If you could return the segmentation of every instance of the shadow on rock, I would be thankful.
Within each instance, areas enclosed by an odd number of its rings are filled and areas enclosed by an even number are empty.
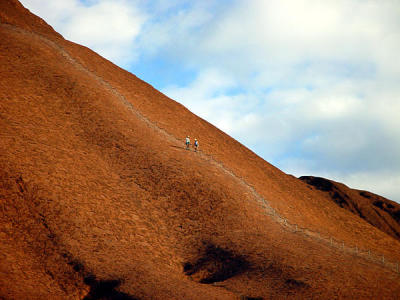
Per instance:
[[[128,294],[115,290],[120,286],[121,282],[120,280],[96,280],[96,277],[94,275],[90,275],[84,278],[84,283],[90,286],[90,291],[83,300],[138,300],[137,298],[133,297]]]
[[[213,245],[207,245],[204,253],[196,262],[192,263],[188,262],[184,264],[184,271],[186,275],[191,276],[192,279],[201,283],[208,284],[216,282],[220,282],[239,274],[243,272],[249,268],[249,264],[243,256],[237,255],[228,250],[223,249]]]

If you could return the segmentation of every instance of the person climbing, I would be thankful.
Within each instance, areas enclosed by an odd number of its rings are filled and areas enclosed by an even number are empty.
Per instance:
[[[185,143],[186,145],[186,150],[191,150],[189,149],[190,143],[190,136],[187,136],[186,139]]]
[[[199,145],[199,144],[197,139],[195,137],[194,146],[194,150],[196,153]]]

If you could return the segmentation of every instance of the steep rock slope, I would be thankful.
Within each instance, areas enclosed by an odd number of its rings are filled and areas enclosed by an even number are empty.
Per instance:
[[[357,215],[375,227],[397,239],[400,240],[400,204],[370,192],[352,189],[343,184],[334,181],[319,177],[307,176],[302,176],[300,179],[319,190],[327,193],[334,202],[341,207],[344,208]]]
[[[349,243],[356,241],[360,247],[384,254],[388,258],[400,260],[400,243],[330,201],[328,196],[310,189],[307,184],[283,173],[225,134],[133,75],[117,67],[88,49],[65,40],[43,21],[30,13],[14,0],[2,0],[0,4],[0,207],[1,215],[0,239],[0,296],[7,299],[96,299],[101,297],[131,299],[234,299],[239,297],[288,298],[380,297],[391,299],[400,293],[399,276],[395,272],[363,258],[330,246],[308,236],[288,229],[281,221],[285,220]],[[183,150],[183,139],[187,134],[198,137],[201,143],[201,152]]]

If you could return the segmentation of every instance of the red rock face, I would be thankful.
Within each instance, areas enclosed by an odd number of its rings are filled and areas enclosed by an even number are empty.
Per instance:
[[[299,178],[319,190],[326,192],[329,196],[337,205],[350,211],[382,231],[399,240],[400,240],[400,204],[375,194],[369,192],[352,189],[343,184],[332,181],[324,178],[308,176],[304,176]]]
[[[311,188],[303,182],[280,171],[225,134],[128,72],[117,67],[88,49],[65,40],[40,19],[26,11],[17,1],[3,0],[0,4],[0,220],[0,297],[7,299],[181,299],[322,298],[394,298],[400,294],[400,278],[391,263],[400,259],[400,242],[332,202],[329,195]],[[379,263],[350,251],[349,245],[384,255],[386,263]],[[198,137],[201,147],[198,152],[185,150],[184,139],[187,135]],[[343,249],[335,245],[343,242],[347,246]]]

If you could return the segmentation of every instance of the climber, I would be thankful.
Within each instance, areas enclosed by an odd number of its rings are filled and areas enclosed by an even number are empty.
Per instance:
[[[196,153],[199,145],[199,144],[197,139],[195,137],[194,146],[194,150]]]
[[[186,145],[186,150],[191,150],[189,149],[190,143],[190,136],[187,136],[186,139],[185,143]]]

